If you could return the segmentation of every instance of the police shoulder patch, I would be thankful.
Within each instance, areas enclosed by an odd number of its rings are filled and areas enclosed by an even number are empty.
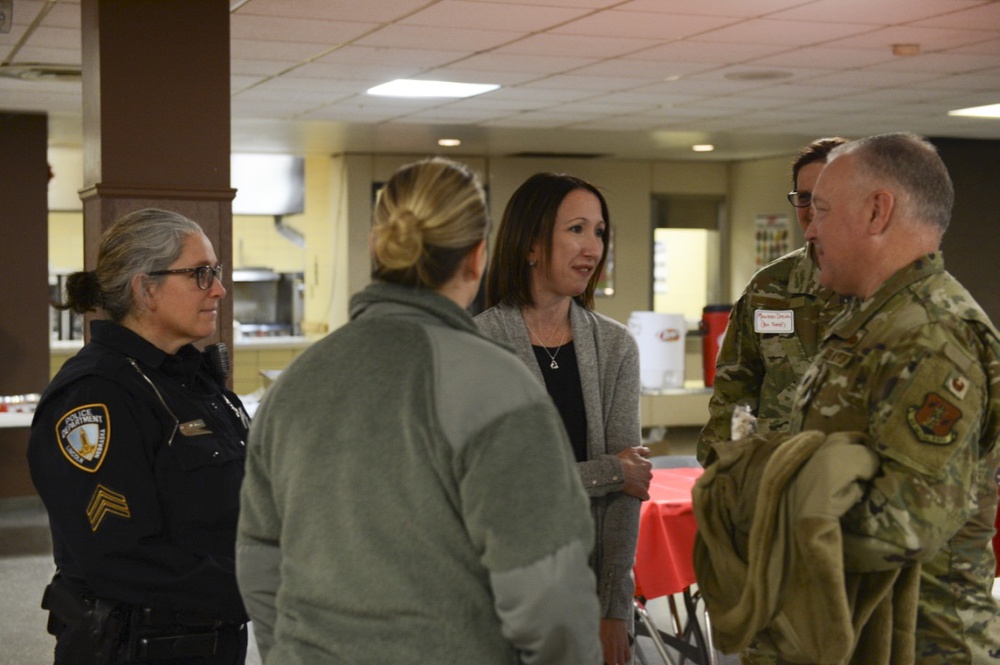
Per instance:
[[[926,394],[923,403],[919,406],[910,406],[907,410],[907,422],[917,439],[926,443],[941,445],[951,444],[955,438],[954,427],[962,415],[962,410],[937,393],[932,392]]]
[[[105,459],[110,441],[111,430],[108,410],[105,404],[90,404],[74,408],[62,416],[55,424],[56,439],[64,456],[75,466],[85,471],[93,473],[98,470]]]

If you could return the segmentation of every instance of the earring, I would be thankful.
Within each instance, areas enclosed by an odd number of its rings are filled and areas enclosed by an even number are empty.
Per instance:
[[[536,261],[532,260],[528,261],[529,267],[533,267],[536,265]]]

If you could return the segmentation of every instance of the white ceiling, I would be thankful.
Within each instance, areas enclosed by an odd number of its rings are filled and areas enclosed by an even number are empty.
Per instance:
[[[784,154],[821,135],[857,136],[904,129],[931,136],[1000,139],[1000,121],[947,116],[950,109],[1000,102],[1000,0],[233,0],[231,14],[232,145],[235,152],[445,152],[435,144],[443,136],[463,139],[455,154],[578,153],[653,159],[732,159]],[[81,64],[79,0],[13,0],[13,30],[0,36],[0,65]],[[81,84],[0,77],[0,110],[49,112],[52,145],[80,145]],[[403,100],[366,96],[365,89],[395,78],[420,78],[501,84],[501,89],[465,100]],[[893,44],[919,44],[920,56],[893,56]],[[716,144],[716,153],[695,156],[689,147],[698,141]]]

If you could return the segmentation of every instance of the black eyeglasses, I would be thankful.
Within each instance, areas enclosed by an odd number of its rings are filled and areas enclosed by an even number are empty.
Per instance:
[[[214,267],[205,265],[192,268],[174,269],[155,271],[146,273],[151,276],[155,276],[193,273],[199,290],[208,290],[212,285],[213,279],[217,280],[221,283],[223,271],[223,265],[219,264]]]
[[[795,191],[787,193],[787,198],[792,206],[799,208],[810,207],[812,200],[812,193],[804,191],[803,192]]]

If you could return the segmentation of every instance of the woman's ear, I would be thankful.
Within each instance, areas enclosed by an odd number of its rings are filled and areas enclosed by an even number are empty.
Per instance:
[[[488,259],[487,244],[487,240],[483,239],[468,253],[466,264],[466,270],[469,279],[477,282],[480,281],[487,267]]]
[[[138,310],[155,310],[156,305],[156,301],[153,295],[157,284],[150,281],[145,274],[140,273],[133,276],[131,283],[131,288],[134,302]]]

